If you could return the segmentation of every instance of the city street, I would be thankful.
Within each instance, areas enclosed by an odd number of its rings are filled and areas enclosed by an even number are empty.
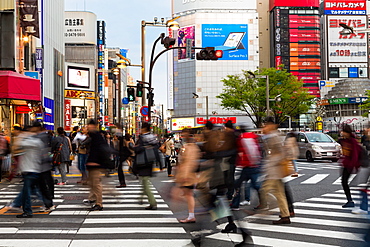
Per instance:
[[[153,185],[152,189],[158,202],[158,210],[154,211],[145,210],[146,200],[142,206],[139,199],[141,194],[139,182],[133,175],[126,175],[128,187],[124,188],[114,188],[117,183],[117,176],[102,177],[104,186],[103,196],[104,210],[89,213],[86,206],[81,203],[88,196],[88,187],[75,184],[78,178],[70,174],[68,185],[56,186],[55,192],[57,209],[49,214],[45,213],[35,213],[33,218],[27,219],[19,219],[15,218],[16,213],[9,213],[4,209],[0,210],[0,246],[50,246],[50,240],[53,246],[61,247],[72,246],[194,246],[190,239],[198,239],[201,246],[232,246],[241,241],[241,234],[223,234],[219,232],[225,225],[227,221],[211,222],[208,214],[197,214],[197,224],[181,224],[176,220],[187,217],[186,202],[171,200],[170,191],[174,184],[165,172],[156,172],[156,176],[152,178]],[[255,246],[363,246],[362,236],[368,228],[368,220],[363,216],[351,214],[351,209],[342,209],[341,205],[345,203],[345,197],[340,184],[338,164],[321,161],[309,163],[302,160],[299,164],[299,178],[289,178],[289,183],[294,195],[296,217],[291,219],[292,225],[274,226],[270,221],[278,219],[278,209],[270,209],[266,215],[253,214],[253,209],[258,203],[254,192],[251,206],[242,206],[240,211],[233,211],[238,225],[248,228],[252,234]],[[4,206],[16,196],[21,184],[17,181],[11,184],[4,182],[0,184],[0,205]],[[351,176],[353,186],[361,182],[362,171],[356,176]],[[356,187],[352,187],[353,195],[357,205],[359,196]],[[73,168],[70,173],[75,173]]]

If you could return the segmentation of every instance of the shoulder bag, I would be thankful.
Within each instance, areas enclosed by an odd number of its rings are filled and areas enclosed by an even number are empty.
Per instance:
[[[55,151],[54,152],[52,158],[52,164],[55,166],[57,166],[61,164],[61,152],[63,144],[64,143],[60,143],[60,144],[57,150]]]

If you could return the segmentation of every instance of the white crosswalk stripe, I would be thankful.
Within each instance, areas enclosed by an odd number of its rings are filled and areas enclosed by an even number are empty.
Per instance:
[[[103,185],[103,211],[88,211],[89,206],[83,204],[82,199],[88,197],[89,189],[80,185],[70,184],[62,186],[56,186],[55,193],[57,208],[48,215],[36,215],[25,222],[16,219],[14,214],[5,213],[0,219],[0,246],[32,246],[39,247],[50,246],[50,238],[52,238],[53,246],[62,247],[109,246],[115,247],[122,246],[148,247],[171,246],[192,246],[191,239],[157,191],[154,186],[150,186],[157,203],[157,210],[145,210],[144,208],[148,205],[146,197],[142,198],[141,186],[138,181],[128,181],[127,188],[116,188],[115,183]],[[16,185],[9,185],[6,190],[0,191],[0,203],[4,205],[14,199],[18,194],[20,186]],[[54,239],[57,234],[61,239]],[[26,223],[32,223],[29,227]],[[43,239],[37,239],[41,235]],[[143,199],[144,204],[140,203]]]
[[[270,209],[266,214],[256,214],[239,219],[236,223],[239,227],[248,229],[252,234],[252,238],[255,245],[279,247],[293,247],[300,246],[314,247],[319,246],[323,247],[336,246],[363,246],[364,242],[364,234],[369,230],[369,220],[368,216],[352,214],[353,208],[341,208],[346,201],[345,195],[341,189],[334,192],[325,194],[319,197],[311,198],[301,202],[294,203],[296,217],[291,217],[291,224],[287,225],[273,225],[272,220],[278,220],[279,208]],[[240,234],[223,234],[218,232],[207,236],[207,238],[228,242],[240,242],[242,239]],[[360,192],[356,189],[352,190],[355,203],[359,205]],[[223,229],[227,223],[216,226],[220,229]]]

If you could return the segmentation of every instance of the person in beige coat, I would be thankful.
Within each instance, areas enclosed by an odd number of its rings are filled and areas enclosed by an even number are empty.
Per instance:
[[[184,129],[182,132],[182,138],[185,143],[179,154],[179,162],[176,168],[175,180],[177,184],[182,190],[185,197],[187,201],[188,206],[189,216],[185,219],[178,221],[184,223],[195,223],[196,221],[194,213],[195,203],[194,197],[193,190],[197,182],[196,171],[198,167],[198,163],[200,156],[200,150],[198,146],[194,142],[189,129]]]
[[[284,188],[284,184],[282,180],[283,176],[282,168],[280,164],[285,157],[282,140],[277,130],[278,125],[274,123],[273,119],[269,118],[265,124],[263,131],[265,135],[263,138],[266,152],[266,158],[264,164],[264,172],[266,176],[261,189],[261,204],[255,209],[263,209],[267,208],[267,204],[266,197],[267,193],[271,192],[275,195],[280,211],[281,219],[273,222],[273,224],[290,224],[290,215]]]
[[[287,159],[291,161],[293,163],[294,167],[295,173],[290,176],[294,177],[298,177],[298,170],[296,162],[299,156],[299,150],[297,142],[297,137],[295,133],[292,132],[287,134],[287,137],[284,144],[285,151]]]

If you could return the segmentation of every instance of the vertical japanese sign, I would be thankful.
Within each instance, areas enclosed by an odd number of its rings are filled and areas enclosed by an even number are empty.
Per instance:
[[[99,114],[101,118],[104,114],[104,77],[103,73],[104,67],[104,58],[105,38],[105,21],[97,21],[97,35],[98,55],[98,86],[99,106]]]
[[[65,116],[64,121],[65,119],[65,125],[64,123],[65,129],[66,131],[70,131],[71,129],[71,100],[67,99],[65,99]]]

